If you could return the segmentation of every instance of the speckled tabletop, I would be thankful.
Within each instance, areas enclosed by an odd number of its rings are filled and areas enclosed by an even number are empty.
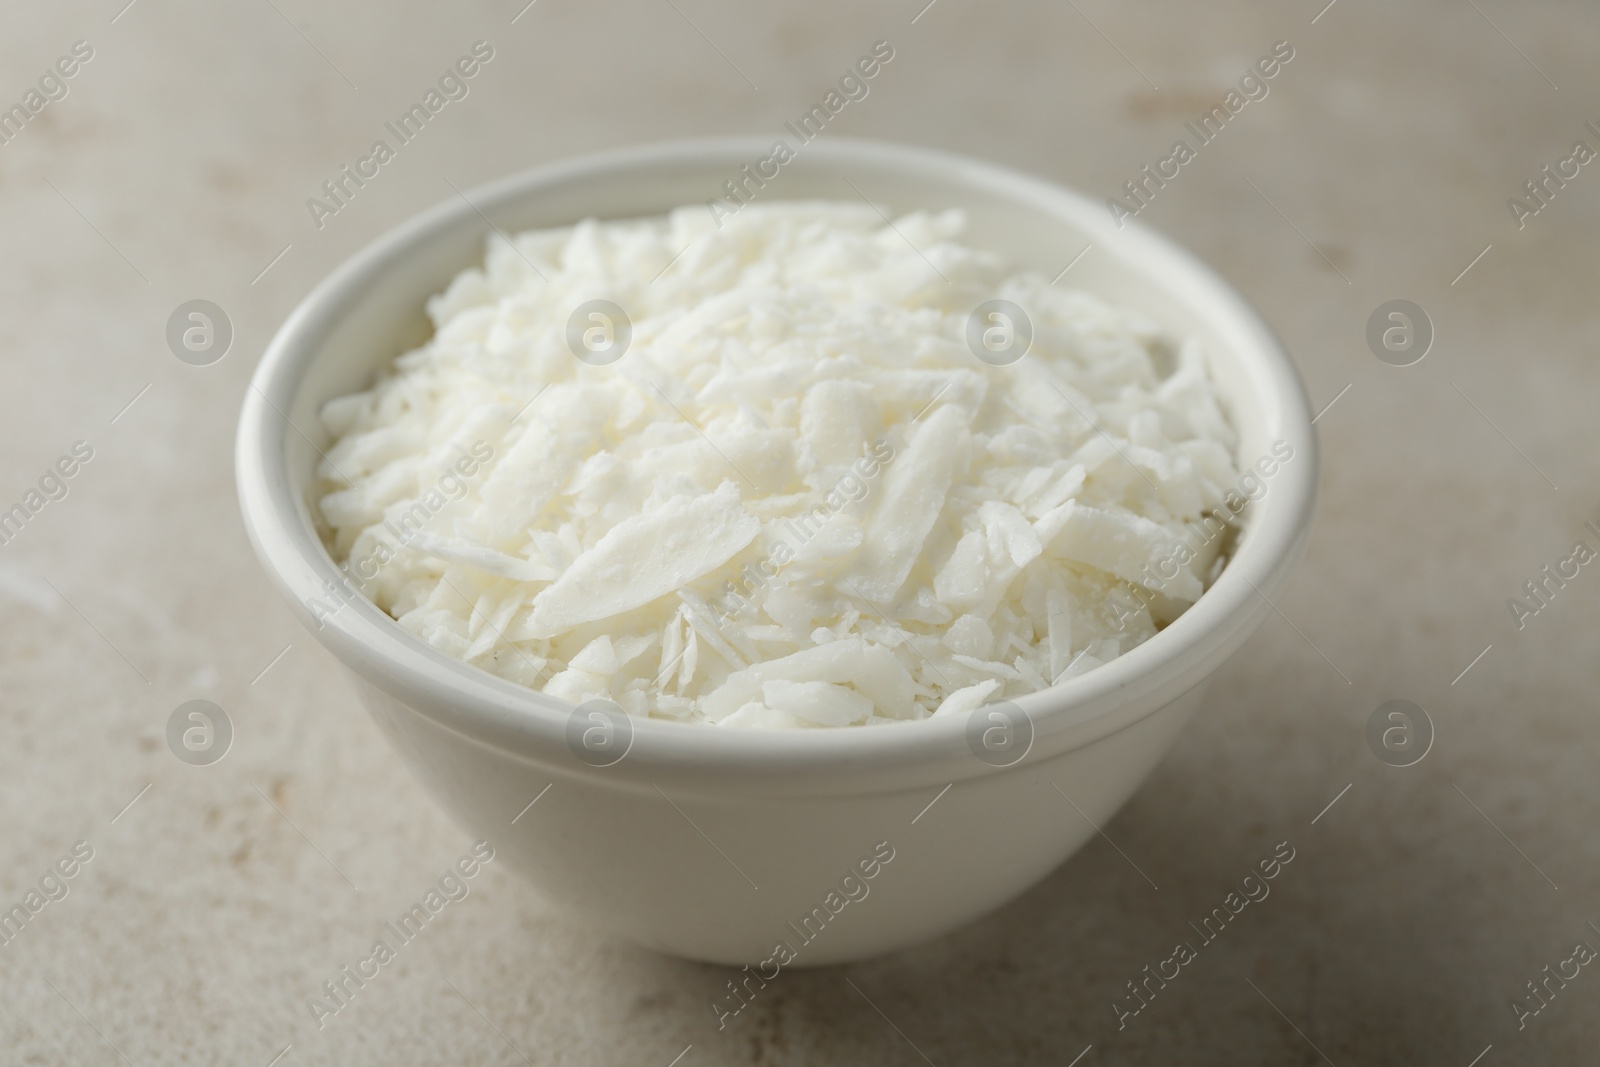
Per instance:
[[[1574,3],[1078,0],[986,6],[967,0],[750,6],[694,0],[580,6],[563,0],[319,5],[300,0],[67,0],[0,11],[0,104],[22,103],[0,146],[0,350],[0,510],[22,503],[32,517],[0,547],[0,905],[38,908],[0,947],[0,1063],[9,1064],[1000,1064],[1570,1064],[1595,1062],[1600,982],[1578,945],[1600,947],[1600,723],[1595,719],[1600,578],[1587,566],[1534,602],[1523,589],[1595,536],[1596,250],[1600,177],[1585,159],[1600,143],[1600,9]],[[564,155],[680,135],[781,130],[878,39],[892,41],[896,57],[827,134],[881,137],[972,153],[1109,197],[1160,159],[1279,41],[1294,57],[1138,213],[1212,262],[1264,311],[1304,369],[1325,450],[1324,501],[1310,554],[1269,621],[1215,680],[1204,711],[1105,834],[1010,907],[941,941],[859,966],[788,974],[720,1032],[709,1008],[729,974],[648,954],[571,924],[491,863],[403,957],[321,1027],[306,1002],[471,845],[409,777],[357,703],[352,685],[270,591],[245,541],[234,500],[231,433],[248,377],[272,330],[317,279],[381,231],[460,188]],[[495,55],[444,112],[319,229],[305,201],[480,39]],[[1281,841],[1296,853],[1271,889],[1134,1015],[1128,988]],[[164,334],[174,308],[201,297],[224,308],[234,332],[227,356],[205,367],[174,359]],[[194,698],[224,707],[235,734],[226,760],[189,767],[168,751],[168,716]],[[1419,705],[1435,736],[1420,763],[1388,766],[1366,740],[1369,717],[1391,699]],[[1368,318],[1392,299],[1412,300],[1427,358],[1368,347]]]

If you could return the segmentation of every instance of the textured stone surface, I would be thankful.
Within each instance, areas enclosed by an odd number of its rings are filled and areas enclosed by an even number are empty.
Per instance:
[[[227,4],[66,0],[0,12],[0,98],[9,103],[79,38],[96,56],[0,155],[1,509],[81,439],[95,457],[0,554],[0,902],[8,907],[79,839],[95,858],[0,954],[0,1063],[260,1064],[368,1063],[647,1064],[698,1064],[977,1063],[1103,1063],[1404,1063],[1482,1065],[1584,1063],[1600,1034],[1600,974],[1587,967],[1519,1033],[1510,1000],[1582,938],[1600,947],[1595,656],[1600,577],[1587,569],[1519,633],[1505,602],[1600,518],[1594,482],[1596,173],[1588,166],[1519,232],[1505,201],[1598,122],[1600,12],[1577,3],[1155,2],[981,5],[970,0],[874,4],[739,5],[698,0],[601,6],[546,0],[445,5],[245,0]],[[270,592],[244,541],[233,498],[231,432],[250,370],[275,325],[318,278],[383,229],[464,187],[547,159],[668,136],[780,130],[879,37],[897,56],[832,130],[966,151],[1106,195],[1158,157],[1260,55],[1287,38],[1296,58],[1141,214],[1214,264],[1260,306],[1297,356],[1322,416],[1325,500],[1311,552],[1273,618],[1217,677],[1206,709],[1124,811],[1094,844],[1011,907],[938,943],[850,969],[788,974],[718,1033],[707,1005],[730,975],[641,953],[565,923],[492,864],[422,938],[319,1032],[305,1002],[470,845],[423,797],[357,705],[351,685]],[[478,38],[496,57],[428,129],[319,232],[303,203]],[[1298,852],[1273,887],[1119,1033],[1111,1001],[1284,839]],[[1417,701],[1438,727],[1433,752],[1409,770],[1383,766],[1362,739],[1371,710],[1393,697]],[[171,709],[194,697],[222,704],[238,731],[229,757],[210,768],[180,765],[163,741]],[[209,368],[180,364],[162,340],[171,309],[198,296],[226,307],[237,331],[231,354]],[[1370,311],[1397,296],[1427,308],[1438,334],[1430,355],[1408,369],[1380,364],[1363,340]]]

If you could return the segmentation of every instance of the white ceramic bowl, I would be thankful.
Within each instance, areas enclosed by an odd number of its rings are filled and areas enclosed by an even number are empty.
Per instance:
[[[1304,392],[1288,356],[1241,296],[1189,254],[1136,223],[1118,229],[1103,203],[1036,179],[969,159],[914,148],[830,138],[803,146],[763,197],[871,198],[897,211],[962,207],[970,217],[969,243],[1007,253],[1016,264],[1054,275],[1091,243],[1064,282],[1143,310],[1174,331],[1204,340],[1247,465],[1283,440],[1295,453],[1268,481],[1268,493],[1246,510],[1246,529],[1221,577],[1190,610],[1154,638],[1101,668],[1016,702],[1032,720],[1033,742],[1021,762],[998,768],[969,749],[967,718],[835,730],[761,731],[639,720],[625,758],[605,768],[579,761],[567,742],[572,707],[446,657],[414,638],[367,600],[349,596],[311,521],[314,450],[328,443],[315,413],[327,399],[367,387],[380,366],[429,335],[423,303],[462,269],[480,262],[490,222],[507,232],[598,218],[646,216],[714,198],[742,166],[768,156],[772,143],[759,137],[680,142],[630,149],[539,168],[442,204],[384,236],[324,280],[288,319],[266,351],[244,404],[237,445],[237,471],[244,521],[264,567],[317,638],[351,670],[375,719],[443,807],[551,900],[608,932],[674,955],[731,964],[765,962],[781,940],[795,950],[797,967],[857,959],[933,937],[984,915],[1038,882],[1104,825],[1162,757],[1201,700],[1202,684],[1261,622],[1308,538],[1317,480],[1316,449]],[[827,895],[881,841],[894,857],[842,907]]]

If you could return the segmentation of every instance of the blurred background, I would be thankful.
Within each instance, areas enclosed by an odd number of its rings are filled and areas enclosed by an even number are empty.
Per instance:
[[[32,516],[0,546],[0,906],[12,908],[49,877],[40,911],[0,948],[0,1064],[1072,1064],[1566,1064],[1591,1061],[1600,1029],[1600,980],[1576,946],[1600,947],[1598,569],[1585,567],[1530,618],[1507,606],[1583,541],[1600,550],[1595,483],[1600,173],[1574,146],[1600,151],[1600,8],[1575,2],[1279,0],[736,4],[719,0],[393,2],[62,0],[0,11],[0,107],[23,106],[0,120],[0,511],[21,503]],[[822,136],[882,138],[967,153],[1111,198],[1283,41],[1294,58],[1138,215],[1206,258],[1262,310],[1300,363],[1324,445],[1323,504],[1310,553],[1272,617],[1214,681],[1207,706],[1145,787],[1083,852],[1002,912],[935,944],[845,969],[789,973],[724,1030],[708,1007],[735,972],[656,957],[570,925],[491,863],[408,954],[320,1029],[306,1001],[471,844],[427,800],[358,706],[351,684],[270,591],[244,537],[234,498],[231,431],[253,366],[279,322],[324,274],[391,225],[483,181],[571,155],[671,137],[783,131],[880,39],[895,57]],[[1112,1004],[1281,840],[1297,855],[1262,900],[1120,1030]],[[494,58],[358,195],[318,225],[306,203],[480,40]],[[189,767],[168,750],[168,717],[196,698],[224,708],[234,734],[227,760]],[[202,366],[174,358],[166,324],[191,299],[214,302],[232,328],[225,356]],[[1368,741],[1375,710],[1404,699],[1423,758]],[[1375,312],[1402,299],[1420,349],[1369,343]]]

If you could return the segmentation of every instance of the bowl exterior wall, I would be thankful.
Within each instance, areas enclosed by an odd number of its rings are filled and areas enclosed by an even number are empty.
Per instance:
[[[1171,746],[1202,698],[1204,684],[1120,731],[1050,759],[1025,758],[1009,769],[956,783],[941,797],[938,788],[821,796],[755,797],[708,783],[698,791],[643,788],[573,759],[545,766],[474,741],[363,681],[362,697],[377,723],[442,808],[553,904],[605,932],[672,955],[735,966],[767,960],[781,941],[793,948],[797,967],[862,959],[936,937],[985,915],[1038,882],[1103,828]],[[872,879],[862,878],[858,864],[880,859]]]

